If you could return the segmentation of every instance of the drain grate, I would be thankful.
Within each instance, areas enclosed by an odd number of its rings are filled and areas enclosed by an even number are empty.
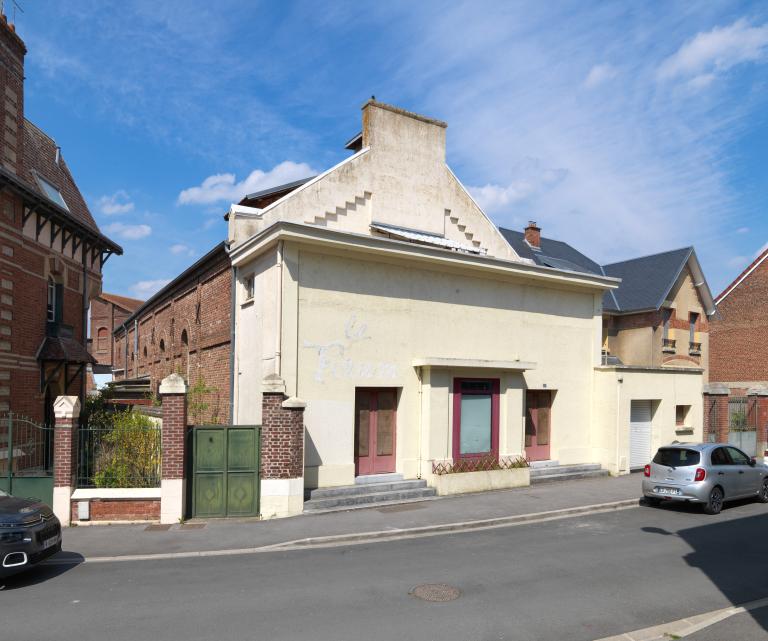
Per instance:
[[[200,529],[204,528],[206,524],[204,523],[185,523],[180,526],[181,531],[182,530],[187,530]]]
[[[410,595],[423,600],[433,602],[448,602],[456,599],[461,595],[461,591],[456,587],[445,584],[423,584],[415,587],[409,592]]]
[[[152,524],[145,527],[145,531],[167,531],[171,528],[171,524]]]

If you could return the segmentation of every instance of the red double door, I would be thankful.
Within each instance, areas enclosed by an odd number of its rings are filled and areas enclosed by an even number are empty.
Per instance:
[[[357,388],[355,400],[355,475],[364,475],[395,472],[396,418],[397,390],[392,388]]]
[[[526,456],[530,461],[548,460],[550,456],[550,442],[552,393],[548,390],[526,390],[525,444]]]

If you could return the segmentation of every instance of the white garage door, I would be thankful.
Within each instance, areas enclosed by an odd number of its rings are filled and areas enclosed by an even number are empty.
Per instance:
[[[651,425],[652,401],[648,400],[631,400],[630,429],[630,468],[635,468],[642,467],[651,461]]]

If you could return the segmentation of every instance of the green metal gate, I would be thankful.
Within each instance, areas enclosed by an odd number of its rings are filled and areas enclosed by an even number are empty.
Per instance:
[[[9,413],[0,417],[0,490],[24,498],[35,498],[51,505],[53,498],[53,457],[54,431],[52,427],[36,423],[25,417]]]
[[[195,426],[192,431],[192,517],[255,516],[259,515],[260,426]]]

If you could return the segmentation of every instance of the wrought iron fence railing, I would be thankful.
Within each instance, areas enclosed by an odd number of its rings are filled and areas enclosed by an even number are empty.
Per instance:
[[[81,488],[160,488],[161,472],[161,428],[159,424],[137,414],[127,413],[116,413],[113,423],[81,426],[79,432],[79,451],[77,481],[77,486]]]

